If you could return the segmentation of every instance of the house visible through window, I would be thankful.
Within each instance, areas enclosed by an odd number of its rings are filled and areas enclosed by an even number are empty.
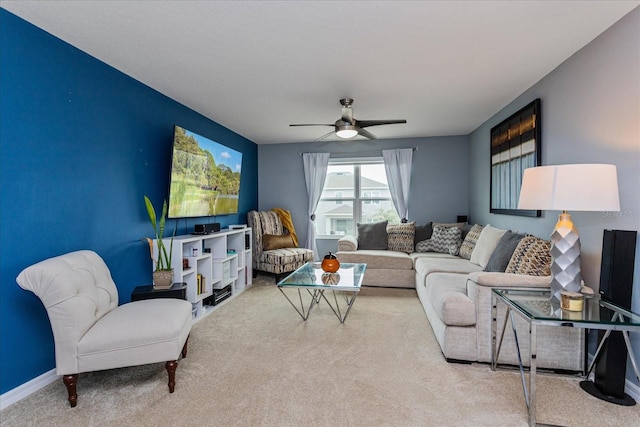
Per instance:
[[[317,236],[344,235],[356,235],[356,223],[372,223],[387,220],[391,223],[399,223],[400,219],[393,205],[390,195],[383,160],[379,158],[368,158],[364,159],[331,159],[328,166],[327,175],[322,195],[316,211],[315,227]]]

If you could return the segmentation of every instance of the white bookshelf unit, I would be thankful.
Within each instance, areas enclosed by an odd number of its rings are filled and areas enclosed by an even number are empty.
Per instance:
[[[173,243],[172,258],[172,267],[174,271],[174,282],[183,282],[187,284],[187,300],[193,305],[193,316],[195,321],[199,320],[223,303],[214,304],[206,304],[216,292],[222,290],[231,292],[230,298],[234,297],[252,284],[252,239],[251,228],[247,227],[240,229],[226,229],[214,233],[203,235],[187,235],[175,236]],[[171,243],[171,238],[164,238],[165,247],[169,250]],[[157,243],[153,248],[157,252]]]

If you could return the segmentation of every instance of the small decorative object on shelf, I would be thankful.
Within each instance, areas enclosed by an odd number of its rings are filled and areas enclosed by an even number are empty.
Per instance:
[[[340,263],[336,256],[330,252],[326,255],[325,255],[321,265],[322,270],[329,273],[336,273],[340,267]]]
[[[321,275],[321,280],[323,284],[328,285],[336,285],[339,283],[340,279],[340,274],[338,273],[332,273],[326,272]]]

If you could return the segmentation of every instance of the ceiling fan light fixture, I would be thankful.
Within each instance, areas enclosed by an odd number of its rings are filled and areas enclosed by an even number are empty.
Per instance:
[[[337,126],[336,133],[337,136],[344,139],[349,139],[354,137],[358,135],[358,131],[356,127],[352,125],[346,124],[345,125]]]

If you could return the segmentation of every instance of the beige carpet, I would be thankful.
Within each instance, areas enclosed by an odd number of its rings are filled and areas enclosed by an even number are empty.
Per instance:
[[[78,386],[78,407],[70,409],[66,400],[66,391],[61,379],[0,412],[0,425],[8,426],[301,426],[526,426],[527,416],[518,373],[513,371],[492,372],[486,364],[449,364],[444,360],[415,292],[411,290],[368,288],[362,290],[346,323],[342,326],[324,302],[316,308],[307,322],[303,322],[273,284],[273,279],[260,276],[249,289],[194,325],[190,338],[188,357],[179,363],[175,393],[168,394],[166,372],[161,364],[80,375]],[[640,406],[622,407],[600,401],[581,391],[575,378],[547,375],[538,375],[538,422],[573,426],[640,426]]]

